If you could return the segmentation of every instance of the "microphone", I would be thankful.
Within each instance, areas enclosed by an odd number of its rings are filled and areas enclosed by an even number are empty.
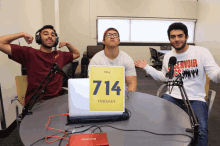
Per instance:
[[[168,66],[170,66],[170,69],[167,75],[169,76],[168,86],[169,88],[169,94],[171,94],[172,90],[172,88],[170,91],[170,86],[173,86],[171,84],[174,72],[174,66],[177,62],[177,61],[176,57],[172,56],[173,57],[170,57],[169,61]]]
[[[177,62],[177,61],[176,57],[172,56],[173,57],[170,57],[168,65],[170,66],[169,77],[169,79],[172,79],[173,78],[174,70],[174,66]]]

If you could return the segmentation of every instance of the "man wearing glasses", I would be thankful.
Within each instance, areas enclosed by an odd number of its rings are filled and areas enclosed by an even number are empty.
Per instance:
[[[103,50],[94,55],[94,56],[91,60],[88,69],[88,74],[89,76],[90,66],[90,65],[94,65],[111,66],[124,66],[125,68],[125,80],[128,87],[127,90],[130,91],[136,91],[137,85],[137,77],[135,68],[134,63],[131,57],[126,53],[120,50],[119,51],[118,45],[120,44],[120,40],[118,31],[114,28],[109,28],[104,32],[103,39]]]

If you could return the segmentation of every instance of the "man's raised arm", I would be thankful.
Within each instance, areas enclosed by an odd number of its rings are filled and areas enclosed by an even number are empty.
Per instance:
[[[143,61],[139,59],[137,61],[136,59],[134,63],[135,65],[135,66],[143,69],[148,73],[146,74],[150,74],[155,80],[161,81],[163,81],[161,82],[166,81],[165,73],[164,73],[165,71],[163,65],[162,67],[162,71],[159,71],[154,68],[153,67],[148,65],[146,60],[144,58]]]
[[[61,41],[59,44],[59,48],[63,48],[61,47],[66,46],[69,50],[72,54],[73,52],[73,59],[76,59],[80,57],[80,51],[79,53],[78,49],[76,49],[73,45],[66,41]]]
[[[25,41],[29,44],[31,44],[33,40],[33,37],[31,35],[21,32],[23,33],[12,34],[8,35],[0,36],[0,51],[4,52],[6,54],[11,55],[11,48],[10,43],[15,40],[19,38],[24,37]]]

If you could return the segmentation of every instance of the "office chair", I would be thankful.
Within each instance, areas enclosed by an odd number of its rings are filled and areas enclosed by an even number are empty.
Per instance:
[[[162,68],[162,62],[159,57],[158,54],[157,50],[153,48],[149,48],[150,50],[151,56],[150,60],[152,64],[151,66],[157,69],[157,70],[161,70]]]
[[[207,103],[208,107],[208,118],[211,112],[214,101],[216,95],[216,91],[212,90],[209,89],[210,81],[210,79],[207,75],[206,73],[206,82],[205,89],[206,95],[205,99]],[[167,84],[162,84],[157,91],[157,96],[160,97],[167,91],[167,88],[164,88],[168,86]]]
[[[68,64],[63,67],[63,71],[69,76],[72,78],[76,77],[75,76],[75,73],[76,69],[79,64],[78,60],[77,62],[72,62]],[[68,85],[68,78],[65,76],[63,76],[63,83],[62,87],[67,87]]]
[[[89,63],[93,56],[100,51],[104,50],[103,49],[103,46],[101,45],[93,46],[89,45],[88,47],[87,45],[87,49],[83,54],[83,58],[81,59],[81,63],[80,67],[82,67],[78,70],[80,70],[80,77],[83,78],[87,78],[88,76],[88,69]]]

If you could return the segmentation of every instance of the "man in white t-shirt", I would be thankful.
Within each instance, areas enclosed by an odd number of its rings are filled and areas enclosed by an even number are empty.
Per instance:
[[[89,77],[90,66],[93,65],[112,66],[124,66],[125,68],[125,80],[128,87],[127,90],[130,91],[136,91],[137,87],[137,77],[135,68],[134,63],[131,57],[126,53],[120,50],[119,50],[118,46],[120,43],[119,35],[118,31],[114,28],[109,28],[104,32],[103,41],[103,50],[95,54],[91,60],[89,64],[88,71],[88,75]]]
[[[206,102],[204,98],[205,98],[206,94],[205,93],[206,73],[210,79],[218,84],[220,81],[220,69],[214,60],[214,59],[209,50],[203,47],[195,46],[189,46],[186,42],[188,38],[188,32],[187,28],[184,24],[180,23],[174,23],[169,26],[168,31],[168,37],[171,44],[175,49],[167,53],[164,57],[162,71],[158,71],[153,68],[147,64],[146,60],[141,61],[140,59],[135,61],[135,66],[142,68],[156,80],[166,81],[165,73],[169,72],[168,66],[169,60],[173,55],[177,58],[177,62],[174,66],[174,76],[173,74],[174,79],[178,77],[183,77],[183,84],[187,95],[189,99],[193,110],[198,120],[199,126],[199,131],[200,133],[197,140],[195,146],[208,146],[208,130],[207,126],[208,118],[208,107]],[[161,97],[175,104],[181,108],[186,112],[186,107],[182,105],[184,104],[179,88],[175,85],[170,95],[168,92]]]

